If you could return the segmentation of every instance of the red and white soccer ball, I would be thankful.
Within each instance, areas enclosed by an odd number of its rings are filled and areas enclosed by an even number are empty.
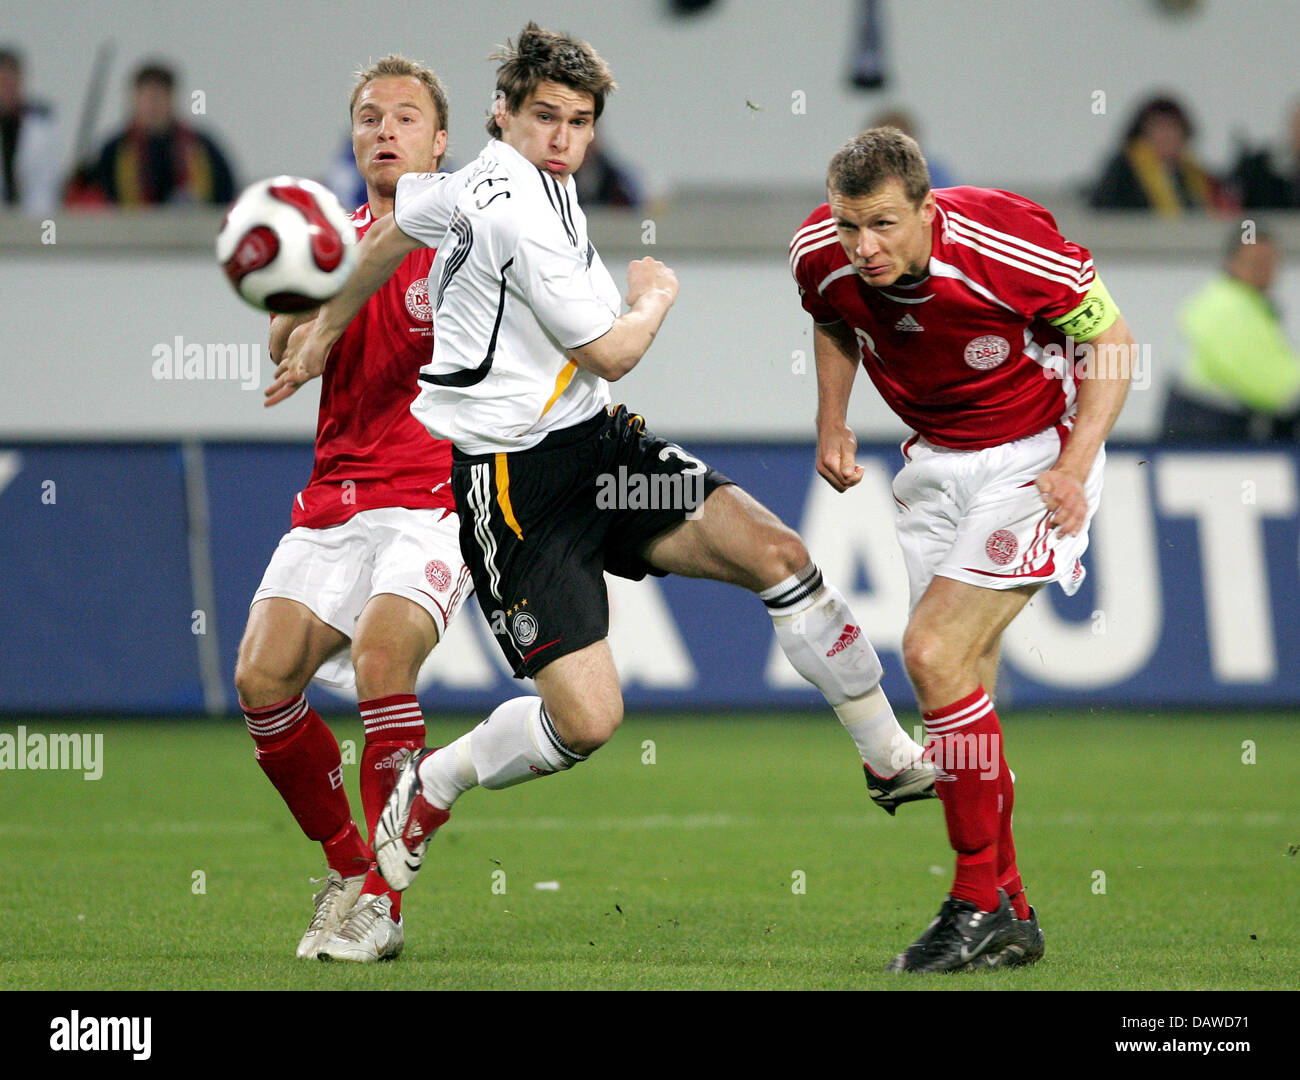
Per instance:
[[[216,257],[235,290],[250,304],[273,313],[295,313],[314,308],[339,293],[355,265],[357,234],[349,216],[329,189],[314,181],[285,175],[257,182],[243,191],[229,209],[216,239]]]

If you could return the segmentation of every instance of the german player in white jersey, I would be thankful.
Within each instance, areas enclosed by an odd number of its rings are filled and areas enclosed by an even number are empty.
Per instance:
[[[321,843],[329,867],[309,926],[298,946],[299,957],[366,962],[395,957],[404,945],[400,898],[372,868],[372,849],[351,817],[337,740],[303,695],[309,680],[357,690],[366,737],[360,763],[361,799],[370,834],[393,786],[401,756],[425,745],[424,720],[415,694],[417,671],[472,588],[459,549],[459,526],[449,488],[451,445],[433,438],[408,412],[418,371],[428,356],[432,331],[427,283],[434,252],[421,248],[402,260],[339,337],[323,382],[313,472],[307,485],[294,499],[291,530],[280,541],[252,603],[234,677],[258,762],[308,837]],[[367,186],[368,200],[352,217],[363,234],[389,215],[399,176],[436,168],[446,145],[447,99],[433,72],[402,57],[389,56],[359,74],[351,99],[354,155]],[[272,324],[272,357],[279,359],[291,332],[303,335],[310,318],[278,316]],[[283,378],[283,364],[267,391],[266,404],[279,403],[298,386]]]
[[[580,165],[614,80],[589,44],[530,25],[502,55],[488,145],[476,161],[448,179],[408,177],[399,184],[393,222],[378,225],[360,245],[358,268],[341,294],[328,304],[293,359],[292,377],[302,381],[319,373],[333,336],[397,259],[419,245],[439,244],[434,271],[435,346],[413,409],[431,431],[454,442],[453,485],[462,519],[462,548],[472,568],[482,609],[517,676],[533,676],[539,694],[506,701],[478,726],[443,749],[415,754],[405,765],[375,837],[382,873],[396,889],[411,884],[429,841],[457,798],[472,787],[502,788],[574,767],[607,741],[623,719],[622,693],[609,647],[605,571],[633,579],[668,572],[735,583],[759,594],[769,610],[778,640],[795,668],[822,691],[854,738],[878,804],[887,809],[933,793],[933,772],[916,764],[922,749],[903,732],[881,690],[881,663],[841,595],[823,581],[800,538],[748,495],[678,446],[648,434],[641,417],[609,404],[609,385],[640,362],[678,293],[675,274],[653,258],[633,262],[628,269],[627,312],[620,315],[619,293],[590,241],[571,175]],[[601,507],[598,479],[620,471],[679,483],[683,498],[659,510]]]
[[[794,235],[790,258],[805,310],[812,316],[818,379],[818,473],[840,492],[862,479],[845,413],[856,373],[863,366],[886,403],[916,432],[902,446],[903,465],[894,482],[898,534],[910,580],[911,612],[903,643],[904,661],[923,713],[957,871],[948,897],[926,934],[890,963],[889,970],[918,972],[1021,965],[1043,955],[1043,934],[1025,896],[1011,831],[1014,790],[993,698],[1002,633],[1039,587],[1054,581],[1072,596],[1085,574],[1081,559],[1101,491],[1105,441],[1126,397],[1135,343],[1085,249],[1064,239],[1045,209],[1013,193],[964,187],[933,191],[917,143],[893,128],[867,130],[840,148],[828,170],[828,198]]]

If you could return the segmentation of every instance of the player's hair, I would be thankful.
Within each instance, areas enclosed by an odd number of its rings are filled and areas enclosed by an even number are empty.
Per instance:
[[[844,144],[831,160],[827,174],[827,186],[844,197],[855,198],[870,195],[890,179],[902,180],[906,196],[913,205],[919,205],[930,190],[930,178],[925,160],[916,141],[895,127],[876,127],[863,132]]]
[[[594,104],[594,118],[598,120],[602,113],[606,95],[618,88],[608,66],[589,44],[567,35],[542,29],[534,22],[529,22],[514,43],[509,42],[488,58],[502,62],[497,72],[496,94],[511,114],[516,114],[542,81],[551,81],[574,90],[591,94]],[[503,132],[490,112],[486,126],[490,135],[499,139]]]
[[[352,91],[349,104],[349,119],[351,119],[362,91],[373,80],[385,77],[409,77],[417,79],[426,87],[437,111],[436,130],[447,130],[449,125],[449,105],[446,93],[439,79],[431,69],[394,52],[355,72],[356,81]],[[441,161],[439,157],[436,167]]]

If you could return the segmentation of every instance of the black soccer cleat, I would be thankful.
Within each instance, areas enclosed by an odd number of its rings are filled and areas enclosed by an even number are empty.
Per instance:
[[[1023,920],[1013,917],[1013,935],[1000,952],[983,954],[969,964],[973,968],[1005,968],[1033,964],[1043,956],[1045,951],[1045,937],[1039,925],[1035,910],[1031,905],[1028,919]]]
[[[902,803],[938,797],[935,788],[935,771],[932,765],[923,763],[904,769],[887,779],[875,775],[864,762],[863,769],[871,800],[892,816]]]
[[[1005,893],[999,890],[999,907],[993,912],[982,912],[974,902],[947,897],[936,917],[922,935],[902,953],[896,956],[884,969],[889,972],[939,973],[968,969],[978,966],[975,962],[984,956],[999,953],[1013,941],[1016,933],[1014,925],[1016,921]]]

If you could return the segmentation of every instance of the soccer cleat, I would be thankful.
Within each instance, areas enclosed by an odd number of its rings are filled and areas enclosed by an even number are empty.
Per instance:
[[[314,895],[315,910],[308,928],[297,948],[297,957],[301,959],[315,958],[324,942],[338,929],[346,914],[356,902],[365,879],[365,873],[344,879],[337,870],[329,869],[326,879],[312,879],[314,883],[324,881],[323,888]]]
[[[882,778],[874,774],[864,762],[863,769],[871,800],[892,816],[896,813],[897,807],[903,803],[937,797],[935,789],[935,771],[932,765],[926,764],[916,765],[902,770],[890,778]]]
[[[1038,922],[1035,909],[1031,905],[1028,919],[1023,920],[1013,917],[1013,933],[1007,944],[998,953],[985,953],[969,964],[973,968],[1002,968],[1033,964],[1043,956],[1045,951],[1045,938]]]
[[[380,873],[394,890],[403,891],[413,882],[422,864],[429,840],[440,826],[449,819],[449,811],[434,806],[424,798],[419,773],[420,763],[436,750],[428,748],[406,755],[401,765],[395,787],[381,813],[375,829],[374,846]]]
[[[987,955],[996,954],[1012,942],[1016,932],[1014,925],[1016,921],[1005,893],[999,890],[999,907],[993,912],[982,912],[974,902],[947,897],[938,914],[920,938],[886,965],[885,971],[927,973],[949,972],[980,966],[973,962]]]
[[[370,894],[362,896],[347,914],[339,928],[319,949],[318,958],[323,961],[342,961],[369,963],[398,958],[404,946],[404,929],[400,919],[395,921],[391,916],[392,900],[387,894]]]

